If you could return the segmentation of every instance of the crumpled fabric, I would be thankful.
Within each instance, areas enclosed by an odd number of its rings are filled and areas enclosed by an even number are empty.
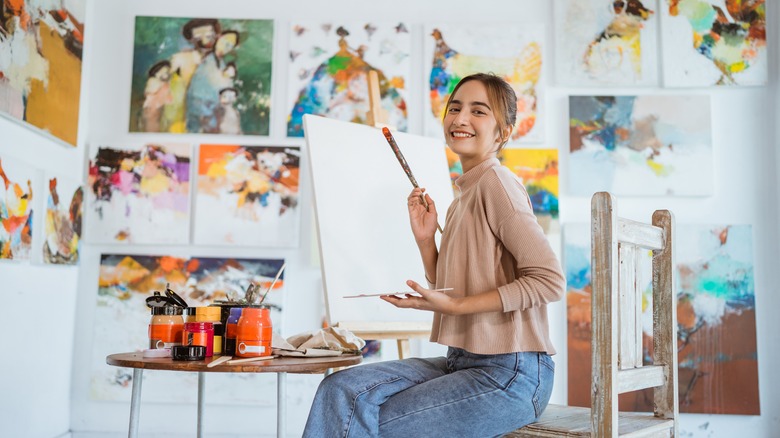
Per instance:
[[[273,354],[281,356],[310,357],[316,357],[339,356],[343,354],[360,354],[361,350],[365,345],[365,341],[344,328],[334,327],[330,327],[310,332],[304,332],[285,339],[275,333],[273,334],[272,345]]]

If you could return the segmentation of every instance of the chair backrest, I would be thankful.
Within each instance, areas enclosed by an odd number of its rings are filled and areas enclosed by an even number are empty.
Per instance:
[[[592,252],[592,354],[591,424],[594,437],[618,437],[618,394],[653,387],[654,417],[674,420],[674,436],[678,436],[678,405],[676,288],[674,280],[674,217],[668,210],[656,210],[652,216],[652,225],[618,217],[615,197],[608,193],[599,191],[592,198],[591,244]],[[641,253],[652,249],[653,327],[653,365],[644,365],[642,349],[642,285],[638,280]]]

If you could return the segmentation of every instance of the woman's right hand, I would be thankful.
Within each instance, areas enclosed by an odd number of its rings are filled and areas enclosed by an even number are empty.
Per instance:
[[[435,204],[431,197],[425,193],[425,188],[414,188],[408,197],[407,202],[411,226],[415,239],[419,244],[428,241],[434,241],[435,234],[437,227],[437,213]],[[427,207],[423,204],[422,195],[427,203]]]

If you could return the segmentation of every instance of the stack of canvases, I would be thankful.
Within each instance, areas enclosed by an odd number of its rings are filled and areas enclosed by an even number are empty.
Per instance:
[[[560,248],[558,148],[544,148],[545,29],[529,24],[462,27],[443,23],[425,23],[422,42],[413,40],[409,23],[338,22],[289,22],[287,50],[275,59],[288,65],[289,74],[271,84],[273,21],[137,16],[129,129],[132,133],[181,133],[268,136],[272,113],[285,118],[287,145],[303,135],[302,115],[309,113],[364,124],[368,107],[366,71],[378,71],[382,106],[389,114],[388,124],[406,131],[409,83],[423,73],[411,71],[412,45],[423,44],[426,86],[423,133],[440,138],[443,106],[459,78],[476,71],[491,71],[507,79],[518,92],[518,120],[512,140],[500,159],[524,181],[537,215],[554,246]],[[711,0],[663,0],[659,3],[639,0],[561,0],[554,3],[557,84],[575,87],[644,87],[641,95],[570,96],[570,125],[553,127],[571,133],[568,160],[569,195],[586,198],[602,189],[623,196],[710,196],[714,188],[709,95],[676,96],[657,92],[658,87],[762,86],[768,80],[764,2],[717,1]],[[90,243],[103,243],[291,247],[298,246],[300,146],[166,144],[92,146],[86,195]],[[759,413],[751,226],[710,225],[679,233],[679,251],[681,411],[755,415]],[[108,254],[102,255],[96,320],[145,325],[143,297],[168,283],[199,303],[237,295],[249,282],[266,283],[284,260]],[[567,225],[564,252],[569,283],[569,403],[587,405],[589,358],[589,249],[574,224]],[[22,26],[26,2],[3,2],[3,31],[22,42],[36,29],[54,28],[35,62],[70,63],[46,70],[50,73],[79,71],[83,16],[73,11],[26,11],[33,21]],[[10,65],[0,64],[0,110],[73,143],[75,137],[38,123],[41,99],[53,101],[55,88],[42,95],[39,64],[21,65],[12,54]],[[23,167],[3,158],[4,204],[0,242],[3,257],[21,257],[29,251],[30,184]],[[58,180],[50,194],[51,226],[62,234],[47,241],[54,259],[70,259],[81,228],[76,223],[64,224],[79,217],[80,192]],[[95,333],[93,395],[112,400],[129,391],[128,376],[104,369],[104,355],[144,344],[126,333]],[[287,90],[286,108],[271,110],[271,90]],[[462,172],[454,154],[449,154],[449,172],[454,179]],[[636,410],[650,406],[642,397],[623,401]],[[10,40],[0,38],[0,54],[10,54]],[[190,206],[190,178],[196,177],[194,205]],[[660,47],[656,45],[659,20],[665,25]],[[144,396],[160,400],[170,396],[162,392]],[[71,82],[79,85],[81,74],[69,73]],[[662,53],[663,72],[656,70]],[[199,166],[189,166],[194,155]]]

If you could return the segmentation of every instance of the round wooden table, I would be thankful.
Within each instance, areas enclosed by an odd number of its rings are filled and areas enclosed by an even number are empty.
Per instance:
[[[253,362],[234,364],[222,363],[209,369],[208,364],[220,357],[218,356],[199,361],[174,361],[170,358],[144,358],[141,352],[112,354],[106,357],[106,363],[113,366],[133,368],[131,407],[128,437],[133,438],[137,437],[142,383],[142,373],[144,369],[186,372],[198,372],[198,382],[197,436],[202,438],[202,419],[204,399],[205,374],[210,372],[223,373],[277,373],[277,437],[285,437],[286,430],[285,419],[286,373],[303,374],[325,373],[328,369],[355,365],[361,362],[363,356],[349,355],[330,357],[281,357]]]

